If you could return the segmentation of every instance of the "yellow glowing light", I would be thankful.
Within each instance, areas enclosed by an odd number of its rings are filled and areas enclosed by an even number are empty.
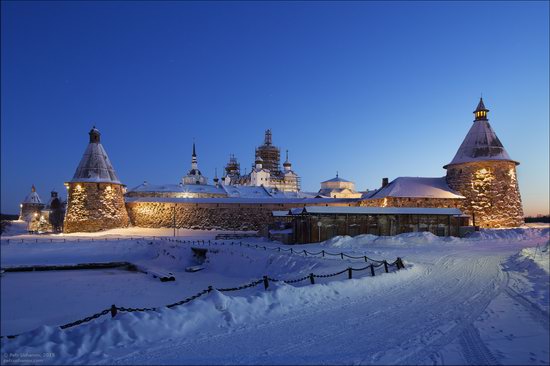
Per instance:
[[[23,206],[23,204],[20,204],[20,208],[24,207]]]
[[[34,216],[37,217],[38,215],[38,213],[34,213]]]

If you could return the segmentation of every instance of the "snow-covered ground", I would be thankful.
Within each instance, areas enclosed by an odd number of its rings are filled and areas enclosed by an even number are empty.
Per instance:
[[[13,231],[2,237],[2,267],[29,264],[64,264],[89,262],[126,261],[150,268],[174,273],[176,281],[163,283],[147,275],[118,269],[77,271],[6,273],[2,275],[2,335],[22,333],[14,339],[2,339],[2,363],[21,363],[21,357],[39,357],[41,363],[130,364],[531,364],[549,364],[549,231],[548,227],[482,231],[464,239],[436,237],[428,233],[413,233],[390,237],[362,236],[336,238],[321,244],[292,246],[294,250],[341,252],[392,261],[399,256],[405,260],[407,269],[393,273],[371,276],[368,271],[354,273],[354,279],[347,279],[347,273],[327,279],[316,279],[315,286],[306,281],[293,285],[272,282],[266,292],[262,285],[235,292],[212,291],[189,303],[169,309],[162,306],[185,298],[211,285],[216,288],[237,286],[267,276],[291,280],[312,273],[323,274],[366,265],[362,260],[343,260],[338,257],[321,258],[232,245],[212,246],[218,253],[210,253],[202,271],[188,274],[184,268],[195,263],[189,245],[157,240],[129,239],[133,236],[171,236],[172,229],[126,229],[83,235],[32,236]],[[127,307],[161,307],[157,311],[120,313],[113,319],[109,315],[62,331],[57,326],[108,308],[112,304]],[[187,240],[212,240],[218,232],[180,230],[178,235]],[[258,239],[242,241],[275,249],[279,244]],[[66,243],[49,243],[52,238],[66,238]],[[17,242],[22,237],[36,242]]]

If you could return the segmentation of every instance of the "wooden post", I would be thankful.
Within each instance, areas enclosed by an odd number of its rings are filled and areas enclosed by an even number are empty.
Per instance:
[[[313,273],[309,273],[311,274],[309,275],[311,284],[314,284],[315,283],[314,278],[314,277]]]
[[[371,264],[370,267],[371,271],[371,275],[374,276],[375,276],[375,273],[373,264]]]
[[[268,277],[264,275],[263,277],[264,289],[267,290],[269,286],[269,282]]]
[[[344,259],[344,255],[342,251],[341,253],[341,259],[343,260]]]
[[[364,256],[364,257],[365,262],[369,261],[367,260],[367,256]]]
[[[325,252],[326,251],[322,250],[322,257],[325,257]]]
[[[293,248],[290,248],[290,253],[293,254]]]
[[[386,260],[384,260],[384,268],[386,273],[390,272],[388,270],[388,264]]]
[[[304,255],[307,256],[307,251],[305,250],[303,250]]]
[[[117,314],[117,307],[113,304],[111,307],[110,312],[113,319]]]
[[[348,267],[348,278],[351,279],[352,279],[352,268],[350,267]]]

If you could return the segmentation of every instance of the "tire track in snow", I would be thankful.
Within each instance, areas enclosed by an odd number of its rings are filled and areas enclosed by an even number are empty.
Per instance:
[[[517,291],[511,288],[509,285],[510,276],[508,272],[505,272],[507,279],[506,287],[504,289],[504,293],[515,301],[522,306],[533,319],[535,322],[539,323],[544,327],[547,332],[550,331],[550,323],[549,319],[550,315]]]
[[[112,361],[124,363],[140,363],[147,359],[159,364],[183,359],[187,363],[222,362],[222,357],[243,363],[288,363],[288,359],[295,362],[324,363],[338,362],[370,364],[374,363],[383,364],[394,363],[417,364],[435,361],[440,349],[458,337],[464,330],[464,324],[470,323],[482,313],[489,302],[500,289],[500,275],[498,267],[498,258],[480,258],[475,255],[469,258],[455,258],[452,253],[437,260],[434,266],[428,266],[414,280],[414,285],[408,280],[378,293],[370,293],[365,297],[360,296],[305,305],[306,311],[275,319],[257,320],[252,324],[218,334],[205,334],[201,339],[187,340],[180,339],[151,349],[146,354],[136,353]],[[261,351],[242,353],[247,344],[262,344]],[[192,350],[202,350],[207,359],[196,358]],[[404,355],[401,359],[396,359],[396,355]]]
[[[455,271],[463,281],[461,287],[454,287],[446,281],[440,287],[449,286],[454,290],[439,304],[438,309],[446,305],[451,307],[453,302],[456,304],[432,323],[433,330],[422,343],[424,347],[396,361],[395,364],[422,364],[439,359],[441,350],[463,333],[467,325],[472,323],[487,307],[491,301],[501,290],[505,282],[499,267],[499,258],[484,257],[474,255],[470,258],[460,258],[466,261],[462,266],[452,261],[452,254],[442,258],[443,262],[438,264],[443,266],[443,270]],[[479,282],[485,276],[485,286],[475,289],[471,286]],[[455,323],[446,327],[441,327],[441,321],[446,318]],[[456,313],[456,307],[465,309],[461,312]],[[442,276],[441,269],[438,274]],[[435,265],[436,271],[439,266]],[[446,304],[447,300],[451,304]],[[437,320],[440,322],[439,327]]]
[[[499,365],[499,364],[496,358],[488,348],[480,337],[478,332],[470,323],[464,330],[460,336],[460,340],[459,342],[463,352],[464,359],[471,365]]]

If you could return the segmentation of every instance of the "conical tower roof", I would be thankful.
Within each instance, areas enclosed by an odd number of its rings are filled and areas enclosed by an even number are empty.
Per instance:
[[[498,160],[511,161],[518,165],[519,163],[511,159],[490,124],[487,118],[477,118],[476,114],[476,119],[458,150],[455,156],[451,162],[443,167],[446,169],[449,165],[479,161]],[[475,112],[484,111],[488,111],[485,107],[481,99]]]
[[[69,182],[96,182],[121,184],[107,155],[105,150],[100,142],[100,133],[94,126],[89,133],[90,137],[90,141],[71,181]]]
[[[25,198],[23,202],[23,203],[30,204],[42,204],[42,202],[36,190],[34,185],[32,185],[31,192]]]

